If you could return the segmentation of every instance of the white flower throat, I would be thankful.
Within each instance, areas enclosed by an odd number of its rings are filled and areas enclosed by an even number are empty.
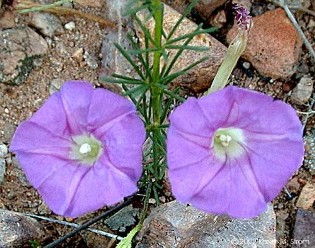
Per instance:
[[[82,134],[84,135],[80,135],[72,137],[72,142],[70,154],[71,158],[80,161],[82,165],[86,165],[89,166],[93,165],[102,154],[103,152],[103,147],[101,141],[94,137],[93,135],[89,134]]]
[[[214,150],[214,155],[219,159],[223,161],[228,157],[228,158],[233,159],[238,158],[243,155],[245,151],[246,143],[244,135],[243,130],[238,128],[231,127],[229,128],[220,128],[216,130],[213,136],[213,137],[210,148]]]

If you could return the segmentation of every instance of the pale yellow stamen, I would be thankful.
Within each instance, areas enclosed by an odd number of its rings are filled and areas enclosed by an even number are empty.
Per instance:
[[[221,144],[225,147],[227,147],[232,139],[232,137],[228,135],[222,134],[220,135],[218,136],[220,137],[218,137],[221,142]]]
[[[92,149],[90,145],[91,144],[85,143],[81,145],[79,151],[81,154],[86,154],[92,151]]]

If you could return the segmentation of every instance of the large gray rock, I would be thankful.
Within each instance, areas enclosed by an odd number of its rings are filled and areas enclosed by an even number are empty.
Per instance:
[[[40,12],[36,12],[32,13],[32,16],[30,24],[40,31],[44,36],[52,37],[55,35],[59,35],[65,32],[64,31],[64,30],[61,22],[59,18],[53,14]]]
[[[35,220],[31,218],[18,213],[6,210],[0,209],[0,248],[12,248],[29,247],[30,244],[29,241],[35,240],[40,242],[45,236],[45,233],[40,223]]]
[[[162,205],[153,210],[144,223],[143,227],[138,236],[138,241],[137,248],[152,248],[165,247],[174,248],[178,247],[193,248],[204,248],[208,247],[223,248],[237,247],[250,248],[254,247],[269,248],[276,248],[276,221],[275,214],[271,205],[268,206],[268,210],[260,216],[251,220],[232,219],[226,216],[219,216],[204,213],[190,206],[183,205],[173,201]]]
[[[0,31],[0,82],[15,84],[21,84],[27,77],[30,72],[34,66],[34,61],[40,57],[48,52],[48,47],[46,41],[42,37],[29,27],[20,27]]]
[[[139,215],[139,209],[137,208],[133,208],[133,206],[129,205],[128,206],[122,209],[116,213],[105,220],[104,223],[112,230],[118,231],[121,232],[126,232],[126,228],[128,228],[132,226],[137,222],[136,219]]]
[[[100,71],[100,82],[104,82],[103,78],[104,76],[108,77],[115,73],[131,77],[138,77],[134,71],[130,65],[122,55],[118,51],[114,45],[114,43],[118,43],[122,47],[127,50],[132,49],[131,41],[128,38],[128,34],[133,33],[133,27],[131,19],[127,17],[123,16],[123,12],[128,1],[129,0],[107,0],[107,6],[108,6],[106,15],[110,21],[117,23],[117,28],[113,29],[109,27],[106,27],[104,37],[102,44],[102,61]],[[105,86],[118,93],[121,93],[122,89],[120,85],[110,83]],[[137,61],[135,56],[134,56],[132,60]]]

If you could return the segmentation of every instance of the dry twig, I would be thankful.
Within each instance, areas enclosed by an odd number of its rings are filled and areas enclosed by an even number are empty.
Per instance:
[[[15,8],[21,13],[26,13],[34,11],[40,11],[47,12],[59,15],[73,15],[90,20],[96,22],[97,22],[103,27],[108,27],[112,28],[116,27],[116,24],[112,22],[98,16],[87,13],[74,9],[59,6],[62,1],[57,2],[53,4],[47,5],[38,4],[28,0],[21,0],[16,4]]]

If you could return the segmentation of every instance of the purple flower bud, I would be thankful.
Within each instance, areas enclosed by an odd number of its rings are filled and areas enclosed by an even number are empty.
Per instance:
[[[302,164],[304,149],[302,134],[302,125],[293,108],[282,101],[275,101],[269,96],[251,90],[230,86],[222,90],[217,91],[199,99],[191,98],[175,109],[170,118],[170,125],[167,138],[167,147],[168,173],[173,194],[177,200],[183,203],[189,203],[198,208],[207,212],[219,214],[227,214],[234,217],[243,218],[252,218],[266,210],[268,202],[272,201],[279,193],[287,181]]]
[[[249,12],[246,8],[239,4],[232,4],[232,8],[234,16],[235,16],[235,20],[240,28],[244,30],[249,31],[252,26],[252,17],[251,17]]]
[[[20,124],[15,133],[9,149],[15,153],[29,181],[39,192],[48,206],[57,214],[72,217],[77,217],[107,205],[112,205],[137,191],[137,184],[142,172],[142,147],[145,137],[145,130],[141,119],[137,116],[135,106],[125,98],[103,89],[93,89],[92,85],[83,81],[70,81],[65,83],[60,91],[52,95],[36,113],[29,119]]]

